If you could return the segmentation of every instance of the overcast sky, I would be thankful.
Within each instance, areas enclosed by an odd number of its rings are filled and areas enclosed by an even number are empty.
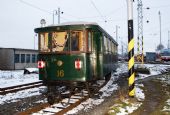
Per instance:
[[[127,5],[126,0],[0,0],[0,35],[1,33],[0,40],[0,47],[13,48],[25,48],[34,49],[34,37],[36,40],[36,49],[37,47],[37,37],[36,37],[33,29],[40,26],[40,20],[45,19],[48,25],[52,24],[52,17],[53,11],[58,9],[58,6],[64,12],[61,16],[61,22],[80,21],[96,22],[102,27],[111,35],[115,38],[116,24],[120,27],[118,30],[118,35],[119,37],[118,42],[121,47],[121,40],[127,45]],[[143,10],[144,32],[144,52],[151,51],[155,51],[156,46],[159,44],[159,40],[160,36],[159,31],[159,20],[158,11],[162,12],[161,13],[162,25],[162,42],[165,47],[167,47],[168,37],[168,30],[170,30],[170,0],[143,0],[143,8],[150,7],[149,11],[145,9]],[[137,0],[132,5],[134,5],[134,15],[135,43],[137,43]],[[57,25],[57,16],[55,16],[55,22]],[[149,19],[149,23],[145,22]],[[135,50],[137,49],[135,46]]]

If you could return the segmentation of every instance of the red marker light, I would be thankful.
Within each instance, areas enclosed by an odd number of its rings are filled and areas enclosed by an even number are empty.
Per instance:
[[[45,62],[43,61],[38,61],[38,68],[42,68],[41,69],[45,67]]]
[[[76,61],[75,59],[75,69],[80,70],[82,67],[82,61],[79,60],[81,59],[77,59]]]

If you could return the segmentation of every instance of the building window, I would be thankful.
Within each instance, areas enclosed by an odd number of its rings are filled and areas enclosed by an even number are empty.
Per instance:
[[[26,54],[26,63],[30,63],[30,54]]]
[[[36,58],[35,54],[32,54],[32,63],[35,63],[36,62]]]
[[[20,61],[20,55],[19,54],[15,54],[15,63],[19,63]]]
[[[21,63],[25,63],[25,54],[21,54]]]
[[[36,55],[35,58],[36,58],[35,60],[37,63],[38,59],[38,55]]]

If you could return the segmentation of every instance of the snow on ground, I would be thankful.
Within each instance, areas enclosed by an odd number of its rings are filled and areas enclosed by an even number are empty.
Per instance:
[[[169,98],[166,102],[166,104],[163,109],[162,111],[170,112],[170,100]]]
[[[166,84],[170,85],[170,75],[169,74],[167,75],[162,76],[164,77],[158,78],[156,79],[158,79],[165,84]]]
[[[138,101],[134,101],[134,102],[129,99],[121,99],[117,101],[117,103],[112,106],[108,112],[109,115],[115,114],[118,115],[127,115],[131,113],[135,110],[139,108],[142,104],[141,100],[142,102],[145,98],[145,96],[142,89],[139,87],[144,87],[144,85],[142,84],[137,84],[135,90],[136,90],[135,92],[135,96]]]
[[[145,98],[145,96],[142,89],[141,88],[145,86],[142,84],[136,84],[135,87],[135,96],[138,101],[136,102],[129,102],[129,99],[120,100],[119,102],[115,104],[111,107],[109,112],[107,113],[110,114],[123,115],[127,115],[131,113],[135,110],[139,108],[142,104],[142,102]],[[170,67],[170,65],[169,65],[147,64],[142,65],[136,64],[138,65],[134,65],[136,66],[134,67],[141,66],[145,68],[149,69],[150,73],[149,75],[145,74],[139,74],[139,77],[135,77],[137,78],[134,80],[142,79],[155,75],[157,75],[167,71]],[[166,105],[163,110],[164,111],[170,111],[170,100],[168,100]],[[169,76],[165,76],[168,78],[163,77],[165,78],[160,78],[163,82],[170,83],[170,81]],[[125,71],[125,68],[124,69]],[[120,70],[121,72],[121,69]]]
[[[19,91],[16,93],[9,93],[5,95],[0,95],[0,105],[2,105],[6,103],[16,102],[23,98],[34,96],[39,95],[43,95],[39,92],[39,88],[32,88],[34,89],[30,89]]]
[[[118,74],[118,75],[122,73],[128,72],[128,66],[126,62],[124,63],[118,63],[118,67],[115,73],[113,74]]]
[[[158,64],[144,64],[142,65],[136,64],[135,67],[140,66],[144,68],[145,68],[149,69],[150,73],[151,74],[139,74],[139,77],[136,77],[135,80],[142,79],[143,79],[150,76],[157,75],[162,74],[160,73],[166,72],[169,68],[170,70],[170,65]]]
[[[118,87],[117,84],[115,84],[113,83],[117,77],[112,74],[112,76],[108,83],[102,88],[101,88],[99,92],[100,92],[101,96],[100,94],[99,98],[90,98],[84,102],[82,103],[78,106],[65,114],[68,115],[66,114],[70,115],[68,114],[74,114],[83,109],[86,111],[93,108],[95,106],[101,104],[104,100],[105,98],[110,96],[115,89],[116,91]]]
[[[109,81],[104,87],[99,90],[101,91],[99,91],[101,95],[100,96],[100,97],[96,99],[97,98],[93,99],[95,98],[90,98],[84,102],[82,103],[78,106],[72,110],[66,113],[67,114],[74,114],[83,109],[86,111],[89,109],[91,109],[95,106],[101,104],[105,99],[106,98],[110,96],[111,96],[111,95],[113,91],[118,89],[118,85],[113,83],[119,76],[119,74],[126,72],[127,72],[127,65],[126,63],[122,63],[120,64],[119,62],[118,67],[115,73],[113,73],[110,80]]]
[[[38,76],[38,74],[25,74],[24,76],[24,70],[7,71],[1,71],[0,69],[0,88],[8,87],[13,86],[29,83],[30,83],[34,82],[39,81]],[[0,104],[8,103],[13,102],[15,102],[19,100],[19,98],[32,97],[30,96],[38,95],[42,95],[39,92],[39,88],[32,88],[34,89],[29,89],[17,92],[18,93],[11,93],[4,95],[0,95]]]
[[[165,84],[163,85],[168,85],[166,86],[170,85],[170,75],[169,74],[165,74],[167,75],[164,75],[160,78],[156,78],[159,80]],[[169,98],[165,103],[164,107],[162,111],[166,112],[170,112],[170,95]],[[170,94],[170,92],[166,92],[168,93],[169,96]]]
[[[0,88],[8,87],[13,86],[19,85],[23,84],[30,83],[34,82],[39,81],[38,76],[38,74],[25,74],[24,76],[23,72],[24,74],[24,70],[17,70],[13,71],[0,71],[0,82],[1,80],[0,84]]]
[[[145,96],[142,89],[140,88],[145,86],[142,84],[136,84],[135,91],[135,97],[136,97],[138,101],[143,101],[145,98]]]
[[[116,83],[113,82],[119,77],[119,74],[126,72],[128,72],[128,68],[127,63],[119,63],[118,66],[117,71],[114,73],[113,73],[111,78],[109,82],[100,90],[100,94],[99,98],[91,98],[86,101],[82,103],[77,107],[67,113],[68,114],[74,114],[80,110],[84,109],[85,110],[91,109],[92,108],[96,105],[98,105],[102,103],[105,99],[106,98],[111,95],[113,91],[118,89],[118,87]],[[38,78],[38,74],[33,74],[23,75],[24,70],[19,70],[15,71],[0,71],[0,88],[5,87],[13,86],[23,84],[39,81]],[[35,88],[27,90],[16,92],[18,93],[8,94],[2,97],[0,94],[0,104],[14,102],[18,101],[18,99],[22,97],[23,98],[35,95],[41,95],[38,88]],[[139,74],[139,78],[137,79],[143,79],[150,76],[160,74],[169,68],[170,68],[170,65],[166,65],[144,64],[145,67],[149,69],[151,74],[149,75]],[[129,113],[138,108],[141,104],[142,103],[129,103],[126,99],[123,103],[126,105],[125,109],[122,107],[119,112],[120,115],[124,115],[126,112]],[[142,84],[137,84],[135,90],[136,88],[136,98],[141,101],[141,99],[142,101],[145,97],[141,88],[142,86],[143,88]],[[169,100],[167,102],[169,105]]]

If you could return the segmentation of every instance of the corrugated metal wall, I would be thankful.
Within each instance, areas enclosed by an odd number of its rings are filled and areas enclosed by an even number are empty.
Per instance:
[[[1,50],[0,48],[0,70],[10,70],[14,69],[14,50],[12,49],[6,49],[2,48]]]

